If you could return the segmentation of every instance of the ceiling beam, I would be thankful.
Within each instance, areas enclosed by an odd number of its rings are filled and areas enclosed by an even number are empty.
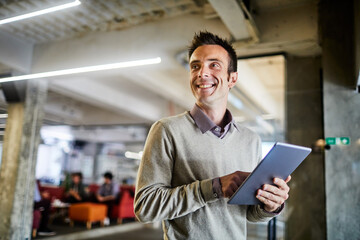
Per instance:
[[[227,1],[219,0],[209,0],[210,3],[216,11],[231,33],[236,40],[241,40],[248,39],[252,38],[252,37],[248,29],[248,24],[243,12],[236,0],[225,0]]]
[[[238,56],[262,55],[283,52],[298,56],[315,56],[321,54],[321,49],[318,38],[318,18],[316,1],[312,1],[306,4],[284,9],[282,8],[275,9],[271,11],[263,11],[253,17],[261,33],[260,42],[252,42],[236,41],[232,44],[237,51]]]
[[[140,98],[125,91],[121,91],[121,89],[115,89],[105,85],[100,82],[99,81],[87,78],[79,78],[71,80],[71,84],[65,80],[51,81],[50,89],[54,91],[77,100],[89,103],[93,105],[119,113],[143,119],[146,122],[153,122],[163,117],[166,107],[153,102],[151,99]]]
[[[4,65],[23,73],[28,73],[31,67],[33,52],[33,44],[29,43],[9,34],[4,31],[0,31],[0,62]]]

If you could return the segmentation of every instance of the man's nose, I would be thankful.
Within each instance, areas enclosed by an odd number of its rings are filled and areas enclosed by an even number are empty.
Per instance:
[[[201,78],[206,78],[210,76],[209,71],[209,69],[203,66],[202,66],[198,73],[198,77]]]

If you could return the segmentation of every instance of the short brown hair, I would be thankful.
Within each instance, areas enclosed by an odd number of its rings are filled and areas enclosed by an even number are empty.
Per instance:
[[[236,53],[230,42],[214,34],[207,31],[200,31],[194,35],[192,42],[188,49],[188,55],[189,59],[195,50],[199,47],[205,45],[218,45],[222,47],[228,52],[229,58],[228,74],[232,73],[237,71],[237,58]]]
[[[70,175],[73,177],[78,176],[82,181],[83,176],[81,172],[74,172]]]

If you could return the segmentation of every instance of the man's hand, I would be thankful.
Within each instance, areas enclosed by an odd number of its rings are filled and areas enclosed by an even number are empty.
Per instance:
[[[277,210],[288,198],[289,196],[288,194],[290,189],[287,183],[291,180],[291,176],[289,175],[285,181],[279,178],[274,178],[274,183],[276,186],[271,185],[267,184],[263,185],[261,189],[258,189],[256,197],[263,203],[264,203],[264,209],[268,212],[273,212]]]
[[[71,189],[70,191],[69,189],[69,195],[73,196],[73,197],[79,201],[81,201],[82,200],[80,196],[77,191],[75,191]]]
[[[104,197],[100,196],[102,195],[97,195],[97,199],[99,202],[103,202],[104,201]]]
[[[44,199],[50,199],[50,193],[48,191],[44,191],[42,192],[41,193],[41,197]]]
[[[224,197],[230,197],[235,193],[238,188],[248,176],[250,173],[251,172],[247,172],[237,171],[233,173],[222,177],[220,177],[220,182],[222,187],[222,191],[224,195]]]

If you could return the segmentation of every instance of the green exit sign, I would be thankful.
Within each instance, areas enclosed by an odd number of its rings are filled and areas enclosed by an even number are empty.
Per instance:
[[[348,137],[330,137],[325,139],[326,143],[326,144],[331,145],[350,145],[350,138]]]

